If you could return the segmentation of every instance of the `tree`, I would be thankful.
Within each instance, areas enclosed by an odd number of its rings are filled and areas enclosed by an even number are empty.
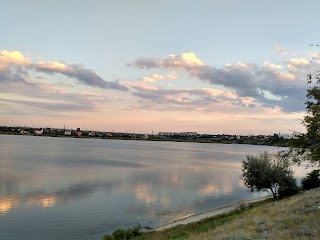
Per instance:
[[[290,167],[290,163],[287,158],[277,158],[267,152],[263,152],[256,156],[247,155],[245,160],[242,161],[242,178],[245,184],[252,192],[256,191],[261,192],[270,190],[275,200],[278,200],[279,196],[281,197],[287,193],[292,191],[288,191],[289,189],[296,188],[295,180],[293,177],[293,173]]]
[[[309,173],[308,173],[306,177],[302,178],[302,186],[304,190],[309,190],[313,188],[317,188],[320,187],[320,170],[314,170]]]
[[[293,139],[289,142],[290,150],[284,156],[292,158],[294,162],[299,164],[303,161],[307,161],[313,164],[320,166],[320,71],[317,71],[313,74],[307,74],[307,82],[311,86],[307,89],[307,93],[306,95],[307,99],[306,103],[306,110],[307,114],[304,118],[302,122],[306,129],[306,133],[295,133]]]

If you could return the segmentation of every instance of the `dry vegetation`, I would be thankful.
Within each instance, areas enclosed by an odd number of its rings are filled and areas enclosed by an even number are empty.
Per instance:
[[[206,219],[199,222],[180,226],[161,231],[146,233],[138,239],[168,239],[201,240],[223,239],[228,240],[257,239],[320,239],[320,188],[318,188],[277,202],[271,201],[266,201],[262,203],[254,204],[246,210],[239,210],[228,214]]]

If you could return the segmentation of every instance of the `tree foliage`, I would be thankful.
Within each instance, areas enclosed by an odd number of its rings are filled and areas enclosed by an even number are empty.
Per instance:
[[[307,93],[306,110],[307,114],[304,118],[302,123],[306,128],[306,133],[295,133],[293,139],[289,142],[290,146],[290,150],[286,155],[293,158],[294,162],[300,163],[306,160],[310,163],[320,165],[320,72],[318,71],[317,73],[312,75],[310,73],[308,76],[308,83],[311,86],[307,89]]]
[[[263,152],[256,156],[247,155],[245,160],[242,161],[242,178],[245,184],[252,192],[256,191],[261,192],[270,190],[275,200],[278,200],[279,196],[281,197],[285,195],[293,195],[290,193],[295,191],[296,187],[295,179],[293,177],[293,173],[290,167],[290,163],[287,158],[277,158],[267,152]]]
[[[139,224],[132,228],[124,229],[118,229],[113,232],[112,235],[107,234],[103,236],[103,240],[130,240],[137,236],[139,236],[142,234],[141,231],[141,225]]]
[[[314,170],[309,173],[308,173],[306,177],[302,178],[302,186],[304,190],[309,190],[313,188],[317,188],[320,187],[320,170]]]

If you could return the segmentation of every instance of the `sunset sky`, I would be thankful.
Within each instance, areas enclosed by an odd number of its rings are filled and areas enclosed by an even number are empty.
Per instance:
[[[320,49],[309,44],[320,44],[320,33],[318,29],[320,1],[271,0],[267,1],[247,0],[153,0],[67,0],[46,1],[42,0],[0,0],[0,125],[14,125],[39,127],[84,128],[91,130],[146,133],[165,131],[195,131],[200,133],[257,134],[288,133],[303,130],[301,120],[305,114],[306,74],[315,72],[320,66],[318,59]]]

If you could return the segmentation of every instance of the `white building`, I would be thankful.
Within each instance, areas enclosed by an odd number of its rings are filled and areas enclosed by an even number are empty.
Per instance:
[[[175,135],[184,136],[196,136],[198,135],[197,132],[159,132],[159,134],[157,135],[162,136],[171,136]]]
[[[35,133],[36,135],[40,135],[43,134],[43,128],[37,128],[36,130],[35,128]]]
[[[65,130],[64,135],[67,136],[71,136],[72,132],[71,130]]]

